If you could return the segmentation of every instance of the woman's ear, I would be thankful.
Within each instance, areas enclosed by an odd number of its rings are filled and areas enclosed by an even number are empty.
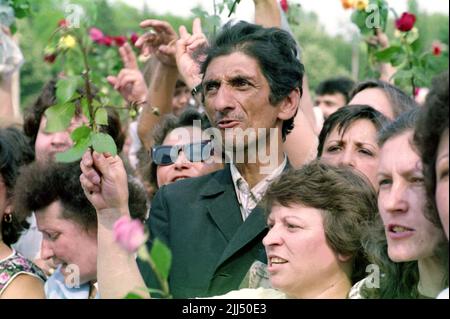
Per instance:
[[[295,88],[297,89],[292,90],[288,96],[283,99],[280,103],[281,104],[280,111],[278,114],[278,118],[284,121],[293,118],[296,114],[299,107],[300,103],[301,96],[299,88]]]
[[[339,261],[343,263],[348,262],[350,259],[351,261],[352,256],[350,255],[346,255],[339,253],[337,255]]]

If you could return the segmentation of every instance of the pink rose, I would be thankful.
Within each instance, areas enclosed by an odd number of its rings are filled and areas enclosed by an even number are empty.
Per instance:
[[[395,21],[396,28],[401,31],[403,32],[407,32],[411,30],[413,28],[416,21],[416,16],[407,12],[404,12],[400,18]]]
[[[104,36],[103,32],[99,29],[95,28],[91,28],[89,31],[90,38],[95,42],[101,44],[102,40],[103,40]]]
[[[289,7],[287,0],[280,0],[280,4],[283,11],[286,12],[288,11]]]
[[[124,249],[129,252],[132,253],[136,252],[140,246],[144,244],[147,239],[147,237],[144,231],[144,225],[138,220],[133,220],[128,216],[124,216],[115,222],[113,229],[115,241]]]
[[[69,27],[69,24],[67,20],[63,19],[58,22],[58,26],[62,28],[66,28]]]

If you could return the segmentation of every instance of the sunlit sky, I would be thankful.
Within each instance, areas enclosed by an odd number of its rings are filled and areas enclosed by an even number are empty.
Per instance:
[[[340,0],[288,0],[289,3],[299,3],[305,10],[315,12],[319,17],[319,19],[329,33],[334,34],[338,33],[342,34],[349,30],[350,21],[349,18],[350,12],[343,9]],[[113,0],[116,1],[121,1],[139,8],[143,7],[145,1],[146,1],[150,9],[159,14],[169,13],[181,16],[189,16],[192,8],[199,4],[208,11],[212,13],[213,0],[121,0]],[[448,0],[418,0],[420,8],[428,12],[437,12],[449,14],[449,4]],[[234,18],[252,20],[254,16],[254,9],[253,0],[242,0],[237,12]],[[406,10],[407,6],[407,0],[389,0],[389,4],[400,14]]]

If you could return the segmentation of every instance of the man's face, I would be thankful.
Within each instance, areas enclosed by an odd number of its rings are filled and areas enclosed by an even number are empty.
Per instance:
[[[264,76],[256,60],[240,52],[236,52],[226,56],[221,56],[213,59],[206,70],[203,82],[206,111],[213,126],[221,130],[223,143],[233,143],[234,148],[245,149],[251,144],[255,143],[260,138],[265,138],[272,127],[281,129],[282,121],[279,117],[280,107],[271,105],[269,101],[270,88],[267,80]],[[243,138],[239,138],[240,132],[248,130],[253,132]],[[266,132],[254,129],[266,128]]]
[[[64,218],[62,215],[63,207],[58,200],[46,207],[37,211],[36,216],[38,229],[43,233],[43,238],[41,256],[42,260],[51,259],[56,266],[61,265],[61,273],[66,277],[70,276],[74,271],[76,266],[78,268],[80,277],[80,284],[85,283],[96,279],[97,273],[97,235],[96,231],[88,231],[78,223],[70,219]]]
[[[47,120],[44,115],[41,119],[39,130],[36,138],[35,147],[36,161],[42,163],[54,161],[56,154],[66,151],[74,144],[70,136],[73,131],[87,121],[87,119],[83,117],[79,116],[80,117],[75,116],[72,120],[70,125],[65,131],[53,133],[47,133],[46,130]]]
[[[326,119],[340,108],[346,105],[346,99],[344,95],[340,93],[336,93],[332,94],[318,95],[316,98],[315,105],[320,108],[323,114],[325,119]]]

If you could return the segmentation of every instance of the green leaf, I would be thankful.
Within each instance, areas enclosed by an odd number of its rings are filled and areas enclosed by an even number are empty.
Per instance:
[[[167,280],[168,278],[172,260],[172,255],[170,250],[163,242],[158,239],[156,239],[153,244],[150,255],[155,264],[157,271],[159,272],[163,279]]]
[[[373,30],[367,27],[366,22],[368,15],[365,11],[362,11],[356,10],[352,13],[351,20],[352,22],[357,25],[360,30],[361,33],[366,35],[368,34],[372,34],[373,32]]]
[[[91,128],[90,128],[86,126],[81,126],[74,130],[72,134],[71,135],[72,140],[76,143],[81,140],[89,138],[90,135],[92,131]]]
[[[403,53],[403,49],[399,46],[391,46],[383,50],[379,51],[375,53],[375,57],[380,61],[386,62],[390,62],[390,61]]]
[[[58,162],[65,163],[69,163],[73,162],[78,161],[82,158],[83,155],[88,149],[92,144],[91,141],[91,135],[90,135],[86,138],[80,140],[75,143],[73,147],[65,152],[56,154],[56,161]]]
[[[396,72],[394,76],[394,79],[399,81],[410,80],[414,75],[413,71],[411,70],[400,70]]]
[[[75,105],[72,103],[67,103],[63,104],[58,104],[53,106],[49,108],[45,111],[45,115],[47,119],[47,123],[45,131],[48,133],[52,133],[56,132],[65,131],[70,125],[71,121],[75,114]]]
[[[125,297],[124,299],[144,299],[141,296],[135,293],[128,293]]]
[[[87,117],[88,121],[91,122],[91,118],[88,105],[88,101],[86,97],[83,97],[81,100],[81,105],[83,114]]]
[[[62,79],[58,81],[56,87],[57,87],[56,91],[56,95],[58,103],[61,104],[67,102],[72,99],[75,93],[78,86],[79,77],[70,77],[68,78]]]
[[[108,125],[108,114],[106,109],[104,108],[98,108],[95,114],[95,121],[97,125]]]
[[[95,133],[93,134],[92,135],[92,145],[95,151],[99,153],[109,153],[114,156],[117,155],[117,148],[115,143],[113,139],[110,135],[103,133]]]

